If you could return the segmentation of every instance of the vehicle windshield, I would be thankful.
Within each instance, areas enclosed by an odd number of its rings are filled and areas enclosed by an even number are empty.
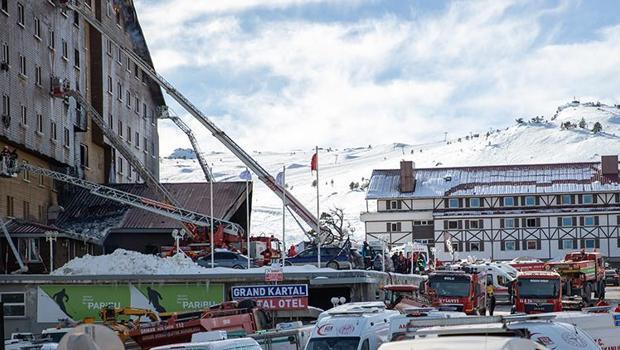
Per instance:
[[[327,337],[323,338],[314,338],[310,339],[305,350],[356,350],[358,346],[360,339],[359,337]]]
[[[52,342],[59,343],[61,339],[66,333],[67,332],[49,332],[51,333],[44,334],[44,337],[52,340]]]
[[[544,279],[539,278],[535,279],[519,279],[517,286],[518,292],[520,297],[525,298],[555,298],[559,296],[560,288],[560,280],[556,279]]]
[[[434,276],[429,279],[429,287],[433,289],[438,296],[453,297],[465,297],[469,295],[470,287],[470,282],[468,278],[463,276]]]

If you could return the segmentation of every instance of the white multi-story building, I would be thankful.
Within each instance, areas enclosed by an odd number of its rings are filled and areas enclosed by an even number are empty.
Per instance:
[[[367,195],[367,212],[360,214],[365,225],[367,241],[383,241],[391,245],[415,241],[425,242],[435,246],[439,260],[451,260],[448,243],[459,257],[472,256],[502,260],[525,256],[543,259],[553,259],[575,249],[598,250],[609,258],[610,262],[620,262],[620,182],[617,156],[603,156],[601,162],[525,165],[513,165],[414,169],[412,162],[401,162],[401,169],[373,171]]]

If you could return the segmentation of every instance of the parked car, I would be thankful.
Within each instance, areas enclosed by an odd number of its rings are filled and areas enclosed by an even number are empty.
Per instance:
[[[327,267],[335,269],[346,269],[353,268],[346,250],[339,247],[321,247],[321,267]],[[293,265],[297,266],[308,265],[316,265],[318,259],[317,248],[316,246],[312,246],[300,252],[296,256],[285,259],[285,265],[289,266]]]
[[[248,257],[239,253],[234,252],[225,250],[227,251],[216,251],[214,254],[214,267],[225,267],[239,269],[246,269],[248,265]],[[211,265],[211,255],[209,254],[201,258],[196,261],[198,265],[209,268]],[[251,261],[249,266],[253,268],[257,266],[254,261]]]
[[[620,275],[617,270],[611,269],[606,269],[605,272],[605,283],[608,285],[620,286]]]

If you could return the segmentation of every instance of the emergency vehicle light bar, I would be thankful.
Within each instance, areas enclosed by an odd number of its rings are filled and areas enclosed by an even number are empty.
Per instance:
[[[408,327],[417,328],[425,327],[446,326],[474,325],[498,323],[505,324],[512,322],[538,320],[545,321],[555,319],[557,315],[530,314],[532,315],[520,314],[504,316],[479,316],[459,317],[435,319],[413,319],[408,322]]]

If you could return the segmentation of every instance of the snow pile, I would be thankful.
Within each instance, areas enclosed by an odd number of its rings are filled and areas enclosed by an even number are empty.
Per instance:
[[[86,255],[80,258],[73,259],[60,268],[50,273],[54,275],[153,275],[198,274],[208,272],[208,269],[202,267],[193,262],[191,259],[182,255],[176,255],[172,257],[162,258],[152,255],[147,255],[132,251],[128,251],[123,249],[117,249],[112,254],[97,256]]]

